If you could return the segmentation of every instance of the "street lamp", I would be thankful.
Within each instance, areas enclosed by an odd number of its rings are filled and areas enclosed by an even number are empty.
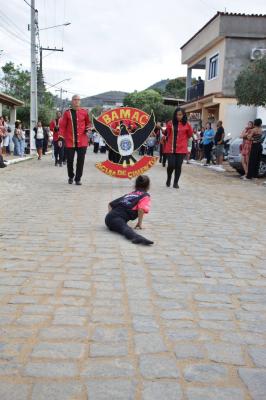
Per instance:
[[[67,22],[62,24],[61,24],[48,27],[44,28],[39,28],[40,32],[42,30],[45,30],[59,27],[63,26],[67,26],[71,24],[71,22]]]

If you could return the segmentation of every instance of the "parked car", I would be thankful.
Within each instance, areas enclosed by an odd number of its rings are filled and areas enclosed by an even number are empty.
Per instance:
[[[239,138],[235,138],[237,139],[232,140],[229,151],[228,159],[230,166],[236,170],[239,174],[243,175],[245,173],[244,172],[241,160],[242,156],[241,155],[241,151],[243,143],[243,139]],[[266,130],[264,130],[262,136],[262,152],[260,164],[259,175],[261,177],[265,177],[266,175]]]

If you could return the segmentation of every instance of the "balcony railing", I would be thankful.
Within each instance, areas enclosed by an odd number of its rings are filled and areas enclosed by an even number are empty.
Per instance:
[[[200,82],[199,82],[188,88],[187,89],[187,101],[191,101],[196,100],[201,97],[204,96],[204,88],[205,84],[203,80]]]

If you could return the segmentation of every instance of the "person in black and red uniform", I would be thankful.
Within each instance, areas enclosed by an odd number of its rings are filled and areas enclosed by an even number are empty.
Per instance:
[[[58,166],[62,167],[64,154],[64,142],[62,137],[59,137],[59,126],[61,118],[61,113],[59,110],[56,114],[56,118],[49,123],[50,130],[53,134],[54,158],[55,156],[55,166],[60,165]]]
[[[64,140],[67,160],[68,178],[69,176],[68,183],[72,184],[75,177],[75,185],[81,185],[81,179],[83,172],[85,157],[88,145],[88,134],[90,123],[89,117],[87,111],[84,109],[80,108],[80,97],[77,95],[73,95],[72,100],[71,107],[65,111],[59,125],[59,139],[61,136]],[[74,161],[75,151],[77,155],[76,173],[74,175]]]
[[[173,187],[178,189],[179,187],[178,183],[180,178],[183,161],[187,153],[188,143],[188,139],[192,137],[193,133],[193,130],[191,126],[187,121],[187,117],[185,113],[182,109],[178,107],[175,111],[173,117],[173,121],[168,122],[165,135],[166,135],[166,141],[164,151],[167,155],[168,162],[167,173],[167,177],[166,186],[170,188],[172,175],[175,171],[174,178],[174,182]]]
[[[108,206],[109,212],[106,216],[105,221],[106,226],[112,231],[119,233],[126,237],[127,239],[132,241],[132,243],[137,244],[151,245],[153,242],[136,233],[127,223],[130,220],[136,220],[138,217],[138,222],[134,229],[142,229],[142,222],[144,214],[149,212],[150,208],[150,196],[148,192],[150,184],[149,176],[141,175],[136,179],[135,190],[132,192],[112,201]]]

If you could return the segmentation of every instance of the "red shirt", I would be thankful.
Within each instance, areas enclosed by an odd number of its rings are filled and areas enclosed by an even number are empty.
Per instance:
[[[86,110],[79,107],[76,111],[77,127],[77,147],[88,147],[88,139],[87,132],[89,128],[90,124],[90,120],[88,114]],[[74,128],[70,108],[64,112],[63,116],[60,121],[60,132],[59,136],[63,137],[65,141],[65,145],[67,148],[71,148],[75,147],[75,141]]]
[[[55,127],[60,125],[61,117],[60,117],[58,121],[58,124],[57,122],[56,124],[57,120],[53,120],[51,121],[49,126],[50,130],[53,134],[53,141],[58,141],[59,137],[59,131],[55,131]]]
[[[164,149],[164,153],[171,154],[175,153],[180,154],[187,154],[188,140],[193,134],[193,130],[190,124],[188,123],[187,122],[184,126],[182,123],[178,123],[178,131],[176,143],[175,147],[174,145],[174,131],[172,122],[170,121],[167,125],[166,132],[167,140]]]
[[[132,210],[137,210],[142,209],[145,213],[149,213],[151,204],[151,200],[150,196],[146,196],[142,198]]]

